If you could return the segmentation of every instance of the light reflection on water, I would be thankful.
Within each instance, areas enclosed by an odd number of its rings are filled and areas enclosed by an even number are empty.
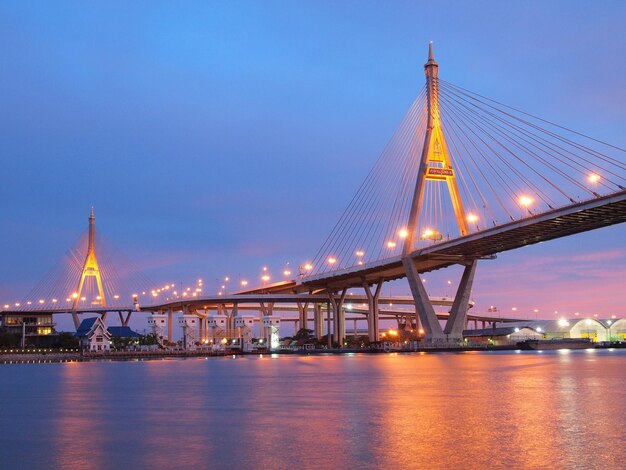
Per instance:
[[[288,356],[205,358],[128,362],[103,362],[9,365],[0,366],[1,411],[0,418],[0,468],[218,468],[461,468],[507,467],[515,468],[623,468],[622,449],[626,437],[624,414],[626,403],[626,350],[586,352],[417,354],[405,355]]]

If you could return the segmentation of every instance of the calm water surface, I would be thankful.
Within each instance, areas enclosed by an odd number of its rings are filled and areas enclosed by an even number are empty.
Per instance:
[[[626,350],[559,352],[253,357],[161,360],[138,362],[99,362],[51,364],[0,365],[0,469],[43,468],[114,469],[173,468],[240,468],[263,469],[302,468],[328,469],[375,468],[592,468],[615,469],[626,468]]]

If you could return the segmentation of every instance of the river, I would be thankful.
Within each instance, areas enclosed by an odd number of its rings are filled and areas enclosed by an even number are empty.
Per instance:
[[[44,468],[55,469],[239,468],[258,469],[310,468],[315,469],[426,468],[431,469],[480,468],[625,468],[626,350],[590,350],[586,351],[372,354],[221,357],[136,361],[0,365],[0,469]]]

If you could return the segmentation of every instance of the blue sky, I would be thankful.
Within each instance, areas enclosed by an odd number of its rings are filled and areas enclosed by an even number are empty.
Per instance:
[[[89,207],[95,205],[98,228],[157,282],[191,282],[200,276],[209,284],[226,275],[257,279],[264,264],[277,275],[288,260],[294,266],[314,255],[424,83],[423,70],[429,40],[433,40],[443,79],[623,147],[626,117],[625,54],[626,3],[603,1],[601,8],[589,1],[465,2],[219,2],[53,2],[5,1],[0,4],[0,155],[3,178],[0,187],[0,298],[3,303],[23,296],[77,239],[86,226]],[[498,260],[481,264],[474,294],[482,310],[495,303],[505,310],[513,306],[572,312],[581,305],[604,315],[622,308],[626,268],[625,227],[618,226],[501,255]],[[431,276],[432,294],[444,291],[447,272]]]

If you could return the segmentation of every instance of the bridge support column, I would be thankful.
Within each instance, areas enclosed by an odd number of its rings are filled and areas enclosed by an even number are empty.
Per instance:
[[[235,336],[236,332],[235,331],[235,318],[238,314],[238,304],[234,303],[230,312],[228,310],[226,304],[222,304],[222,310],[227,317],[227,332],[226,336],[231,339]]]
[[[315,302],[314,307],[314,334],[316,339],[319,340],[323,337],[323,318],[321,310],[321,304]]]
[[[300,326],[301,330],[303,328],[308,331],[308,327],[309,315],[308,313],[309,309],[309,304],[310,303],[306,302],[303,309],[302,316],[302,322]]]
[[[463,330],[466,323],[467,313],[469,306],[469,302],[475,273],[478,261],[474,259],[470,264],[465,267],[452,307],[450,311],[450,315],[445,326],[444,333],[447,339],[458,340],[462,340]]]
[[[303,303],[299,302],[297,304],[299,313],[298,322],[299,327],[296,331],[296,333],[301,329],[307,329],[308,325],[308,302]]]
[[[370,287],[366,282],[363,283],[363,287],[368,300],[368,313],[367,317],[368,335],[370,343],[379,341],[379,305],[378,301],[382,291],[383,280],[379,280],[378,284],[375,289],[374,293],[372,294]]]
[[[327,318],[327,344],[329,349],[332,348],[331,326],[331,311],[330,304],[328,301],[326,304],[327,315],[326,320]]]
[[[406,273],[407,278],[414,300],[417,313],[425,331],[425,341],[430,342],[440,342],[445,341],[445,336],[429,298],[422,281],[413,261],[409,256],[402,260]]]
[[[128,326],[131,314],[130,310],[125,318],[123,314],[121,311],[118,311],[119,319],[120,317],[121,326],[125,326],[124,327]]]
[[[333,292],[329,292],[329,298],[332,306],[334,323],[333,326],[333,332],[334,340],[338,343],[339,348],[343,348],[345,337],[345,313],[343,309],[343,306],[347,292],[347,288],[344,288],[341,293],[339,299],[336,298]]]
[[[199,342],[202,342],[203,338],[203,325],[202,316],[200,315],[198,310],[195,310],[194,312],[198,319],[198,326],[197,337]]]
[[[78,313],[74,311],[73,313],[72,311],[72,316],[73,322],[75,326],[75,329],[78,330],[78,328],[80,325],[80,321],[78,315]]]
[[[168,328],[167,334],[167,338],[169,343],[173,343],[173,312],[172,308],[168,308],[168,312],[167,328]]]
[[[259,337],[265,337],[264,329],[263,324],[263,317],[267,315],[267,316],[271,316],[273,313],[273,307],[274,303],[271,302],[266,306],[264,302],[260,302],[259,305]]]

